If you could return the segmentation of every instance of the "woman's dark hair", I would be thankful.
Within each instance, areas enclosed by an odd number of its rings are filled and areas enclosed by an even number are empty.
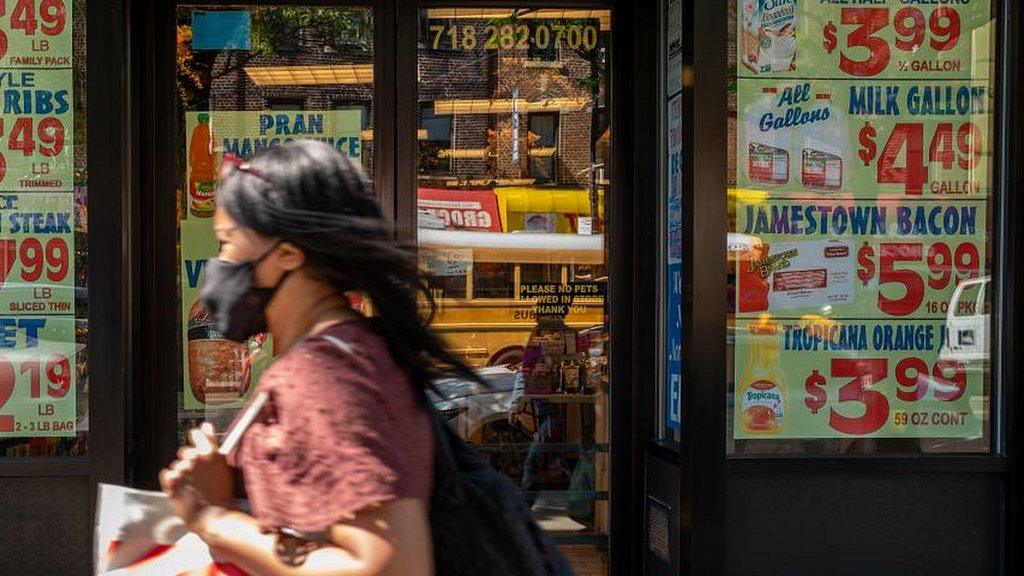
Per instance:
[[[359,166],[327,144],[310,140],[298,140],[259,152],[245,165],[228,173],[220,182],[216,197],[218,204],[238,223],[263,235],[279,238],[304,251],[309,271],[316,278],[334,287],[339,293],[358,292],[367,295],[372,305],[371,327],[384,338],[397,364],[405,369],[416,385],[428,387],[439,377],[456,375],[482,382],[473,370],[447,350],[443,341],[428,328],[436,306],[419,266],[415,244],[397,242],[388,222],[383,218],[370,183]]]

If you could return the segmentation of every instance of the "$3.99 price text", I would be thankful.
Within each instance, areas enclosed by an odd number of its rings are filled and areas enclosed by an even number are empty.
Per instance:
[[[961,17],[956,8],[943,6],[932,10],[928,16],[919,8],[908,5],[894,12],[886,7],[850,7],[841,9],[840,22],[841,30],[832,19],[822,29],[822,46],[827,54],[832,54],[840,44],[838,35],[842,32],[846,34],[845,47],[839,53],[839,69],[846,74],[857,77],[873,77],[885,71],[892,60],[894,48],[911,58],[923,47],[927,46],[939,54],[955,49],[961,40]],[[958,71],[961,66],[959,59],[931,62],[911,59],[898,61],[899,72],[918,71],[932,71],[936,68],[943,71]],[[893,45],[880,35],[890,27],[894,28],[895,36]]]
[[[0,355],[0,432],[41,432],[50,430],[49,422],[30,421],[27,426],[17,421],[13,415],[5,413],[5,407],[15,394],[19,374],[28,378],[29,396],[32,400],[41,400],[44,394],[48,399],[60,399],[65,397],[71,389],[72,375],[72,367],[68,356],[58,354],[50,357],[30,356],[14,365],[7,357]],[[44,418],[54,414],[53,404],[37,403],[35,416]],[[54,422],[54,426],[65,427],[68,423]],[[43,377],[46,381],[46,387],[43,391]],[[70,430],[74,429],[72,422]]]
[[[830,368],[831,381],[816,369],[806,379],[804,404],[811,414],[828,418],[828,425],[835,431],[850,435],[869,435],[881,429],[890,420],[890,398],[875,388],[889,377],[890,360],[885,358],[832,358]],[[897,384],[896,399],[905,403],[913,403],[924,400],[935,400],[941,402],[953,402],[962,398],[967,388],[967,374],[963,364],[956,361],[940,360],[930,365],[921,358],[905,357],[894,363],[894,376]],[[966,424],[966,412],[952,410],[929,412],[928,422],[922,424],[920,416],[917,425],[929,425],[940,424],[961,426]],[[894,421],[898,426],[902,417],[900,411]],[[847,405],[849,409],[836,410]]]
[[[890,316],[903,317],[916,313],[924,301],[927,287],[936,292],[943,292],[956,285],[954,281],[978,278],[981,263],[979,249],[974,243],[965,242],[952,246],[944,242],[936,242],[928,246],[920,242],[881,242],[876,247],[865,241],[858,250],[857,257],[858,264],[857,277],[865,286],[877,278],[878,284],[877,306],[880,311]],[[927,303],[928,311],[945,313],[948,306],[947,300],[936,300]],[[882,288],[889,285],[901,286],[902,296],[895,298],[883,292]],[[975,314],[974,309],[960,309],[957,314]],[[922,274],[922,260],[927,271],[927,279]],[[963,305],[975,306],[973,302],[964,302]],[[899,264],[909,265],[901,268]]]

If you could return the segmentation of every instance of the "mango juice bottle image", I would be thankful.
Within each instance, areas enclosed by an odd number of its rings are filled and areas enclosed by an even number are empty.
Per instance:
[[[212,216],[215,207],[214,198],[216,183],[216,164],[213,148],[213,136],[211,132],[209,114],[202,113],[198,115],[198,123],[194,128],[190,137],[188,156],[189,182],[189,209],[194,216],[203,218]]]
[[[749,326],[749,341],[747,365],[740,377],[741,425],[746,433],[754,435],[778,435],[784,430],[788,392],[783,371],[779,363],[779,327],[773,324],[763,322]]]

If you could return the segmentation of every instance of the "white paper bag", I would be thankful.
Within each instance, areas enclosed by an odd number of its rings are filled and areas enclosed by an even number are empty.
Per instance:
[[[183,522],[175,515],[168,499],[163,493],[138,490],[109,484],[100,484],[97,507],[94,556],[97,576],[165,576],[189,574],[244,576],[244,572],[232,566],[219,563],[212,558],[208,546],[196,535],[188,531]]]

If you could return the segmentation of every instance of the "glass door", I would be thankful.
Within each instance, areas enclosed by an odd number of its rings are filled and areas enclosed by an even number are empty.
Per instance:
[[[517,484],[536,519],[564,548],[580,574],[607,574],[606,555],[609,532],[609,402],[613,385],[608,376],[608,346],[606,206],[611,193],[609,77],[610,11],[584,9],[528,9],[512,6],[501,8],[435,8],[420,10],[418,44],[418,236],[423,267],[428,272],[436,307],[434,328],[491,386],[487,390],[459,379],[439,383],[437,404],[460,434]]]
[[[260,373],[272,362],[271,347],[261,336],[239,346],[219,335],[199,298],[199,282],[205,262],[218,251],[210,219],[214,210],[213,191],[225,153],[247,158],[265,148],[277,146],[293,139],[315,139],[330,143],[343,154],[362,163],[367,172],[373,174],[374,65],[372,8],[356,7],[274,6],[259,5],[223,7],[179,6],[176,16],[177,144],[176,182],[178,235],[178,279],[181,377],[179,382],[177,408],[179,435],[202,420],[213,421],[222,431],[255,386]]]

